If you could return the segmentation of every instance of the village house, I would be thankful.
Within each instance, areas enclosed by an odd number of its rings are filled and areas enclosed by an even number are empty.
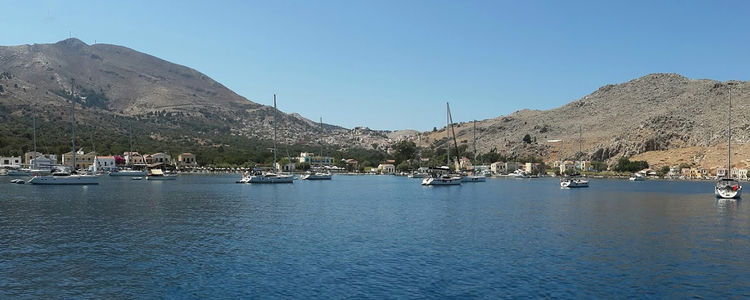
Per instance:
[[[56,154],[47,154],[45,155],[39,152],[29,151],[31,152],[26,152],[24,155],[24,161],[25,163],[30,165],[32,163],[32,159],[37,158],[44,157],[49,160],[51,164],[57,164],[58,159]]]
[[[178,155],[178,166],[185,167],[196,167],[197,165],[196,156],[191,153],[183,153]]]
[[[316,156],[312,153],[302,152],[298,158],[299,163],[306,163],[310,164],[310,166],[314,167],[318,167],[333,166],[333,158],[325,156]]]
[[[461,157],[459,161],[459,165],[460,169],[465,170],[472,170],[473,168],[473,164],[472,166],[471,160],[466,157]]]
[[[359,170],[358,161],[355,159],[349,158],[351,159],[347,159],[344,161],[347,166],[347,169],[350,170]]]
[[[128,165],[141,165],[145,164],[144,157],[140,154],[137,152],[123,152],[123,157],[125,160],[125,164]]]
[[[97,153],[93,152],[86,153],[81,149],[76,152],[76,164],[75,169],[88,169],[93,164]],[[67,166],[71,166],[72,164],[73,155],[72,152],[67,152],[62,155],[62,164]]]
[[[9,157],[0,157],[0,166],[5,166],[20,167],[22,163],[21,158],[20,156],[13,156]]]
[[[745,168],[738,170],[737,178],[741,180],[748,180],[748,169],[743,169]]]
[[[396,169],[395,170],[395,165],[388,163],[384,163],[386,164],[379,164],[377,168],[382,174],[391,174],[395,173]]]
[[[94,172],[107,171],[112,171],[116,169],[116,161],[114,156],[96,156],[92,168]]]
[[[567,170],[569,172],[571,171],[575,171],[576,167],[576,163],[572,161],[565,161],[560,163],[559,170],[561,174],[565,174]]]
[[[145,160],[147,164],[167,164],[171,163],[171,156],[165,153],[160,152],[145,156]]]

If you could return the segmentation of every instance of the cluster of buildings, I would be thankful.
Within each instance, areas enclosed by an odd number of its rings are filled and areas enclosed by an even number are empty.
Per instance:
[[[117,155],[113,156],[101,156],[94,152],[86,152],[81,149],[76,152],[75,168],[79,169],[97,171],[111,171],[121,166],[130,165],[146,167],[154,167],[172,165],[181,168],[193,168],[198,166],[195,155],[190,153],[180,153],[174,161],[171,156],[165,153],[158,153],[142,155],[137,152],[124,152],[122,156]],[[49,166],[58,164],[69,166],[73,164],[73,151],[61,155],[61,161],[58,162],[58,156],[54,154],[44,154],[37,152],[27,152],[23,157],[0,157],[0,167],[20,168],[26,166],[31,166],[33,160],[35,165]]]

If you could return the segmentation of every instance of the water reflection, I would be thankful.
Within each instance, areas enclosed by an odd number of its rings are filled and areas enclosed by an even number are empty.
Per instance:
[[[715,206],[718,212],[722,215],[735,215],[739,209],[741,201],[741,199],[729,199],[715,198]]]

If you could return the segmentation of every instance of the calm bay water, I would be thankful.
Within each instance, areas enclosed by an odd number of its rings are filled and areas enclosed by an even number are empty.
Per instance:
[[[555,179],[490,179],[486,182],[450,187],[422,187],[417,179],[386,176],[335,176],[333,181],[297,181],[289,185],[234,185],[237,176],[183,176],[172,182],[133,181],[128,178],[104,178],[98,187],[10,185],[8,176],[0,179],[0,297],[65,298],[77,297],[114,298],[479,298],[559,297],[564,298],[623,298],[750,297],[750,209],[744,201],[716,201],[712,182],[690,182],[593,180],[589,189],[561,190]]]

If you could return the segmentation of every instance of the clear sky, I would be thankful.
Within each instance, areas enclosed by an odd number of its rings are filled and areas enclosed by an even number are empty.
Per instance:
[[[692,78],[749,80],[750,64],[750,1],[416,1],[351,1],[1,1],[0,45],[10,45],[57,42],[72,35],[91,45],[95,42],[126,46],[203,72],[246,98],[262,104],[272,104],[272,93],[278,93],[279,109],[344,127],[365,126],[377,129],[431,129],[444,123],[444,103],[449,100],[455,121],[492,118],[524,108],[551,109],[587,95],[603,85],[623,82],[654,72],[674,72]]]

